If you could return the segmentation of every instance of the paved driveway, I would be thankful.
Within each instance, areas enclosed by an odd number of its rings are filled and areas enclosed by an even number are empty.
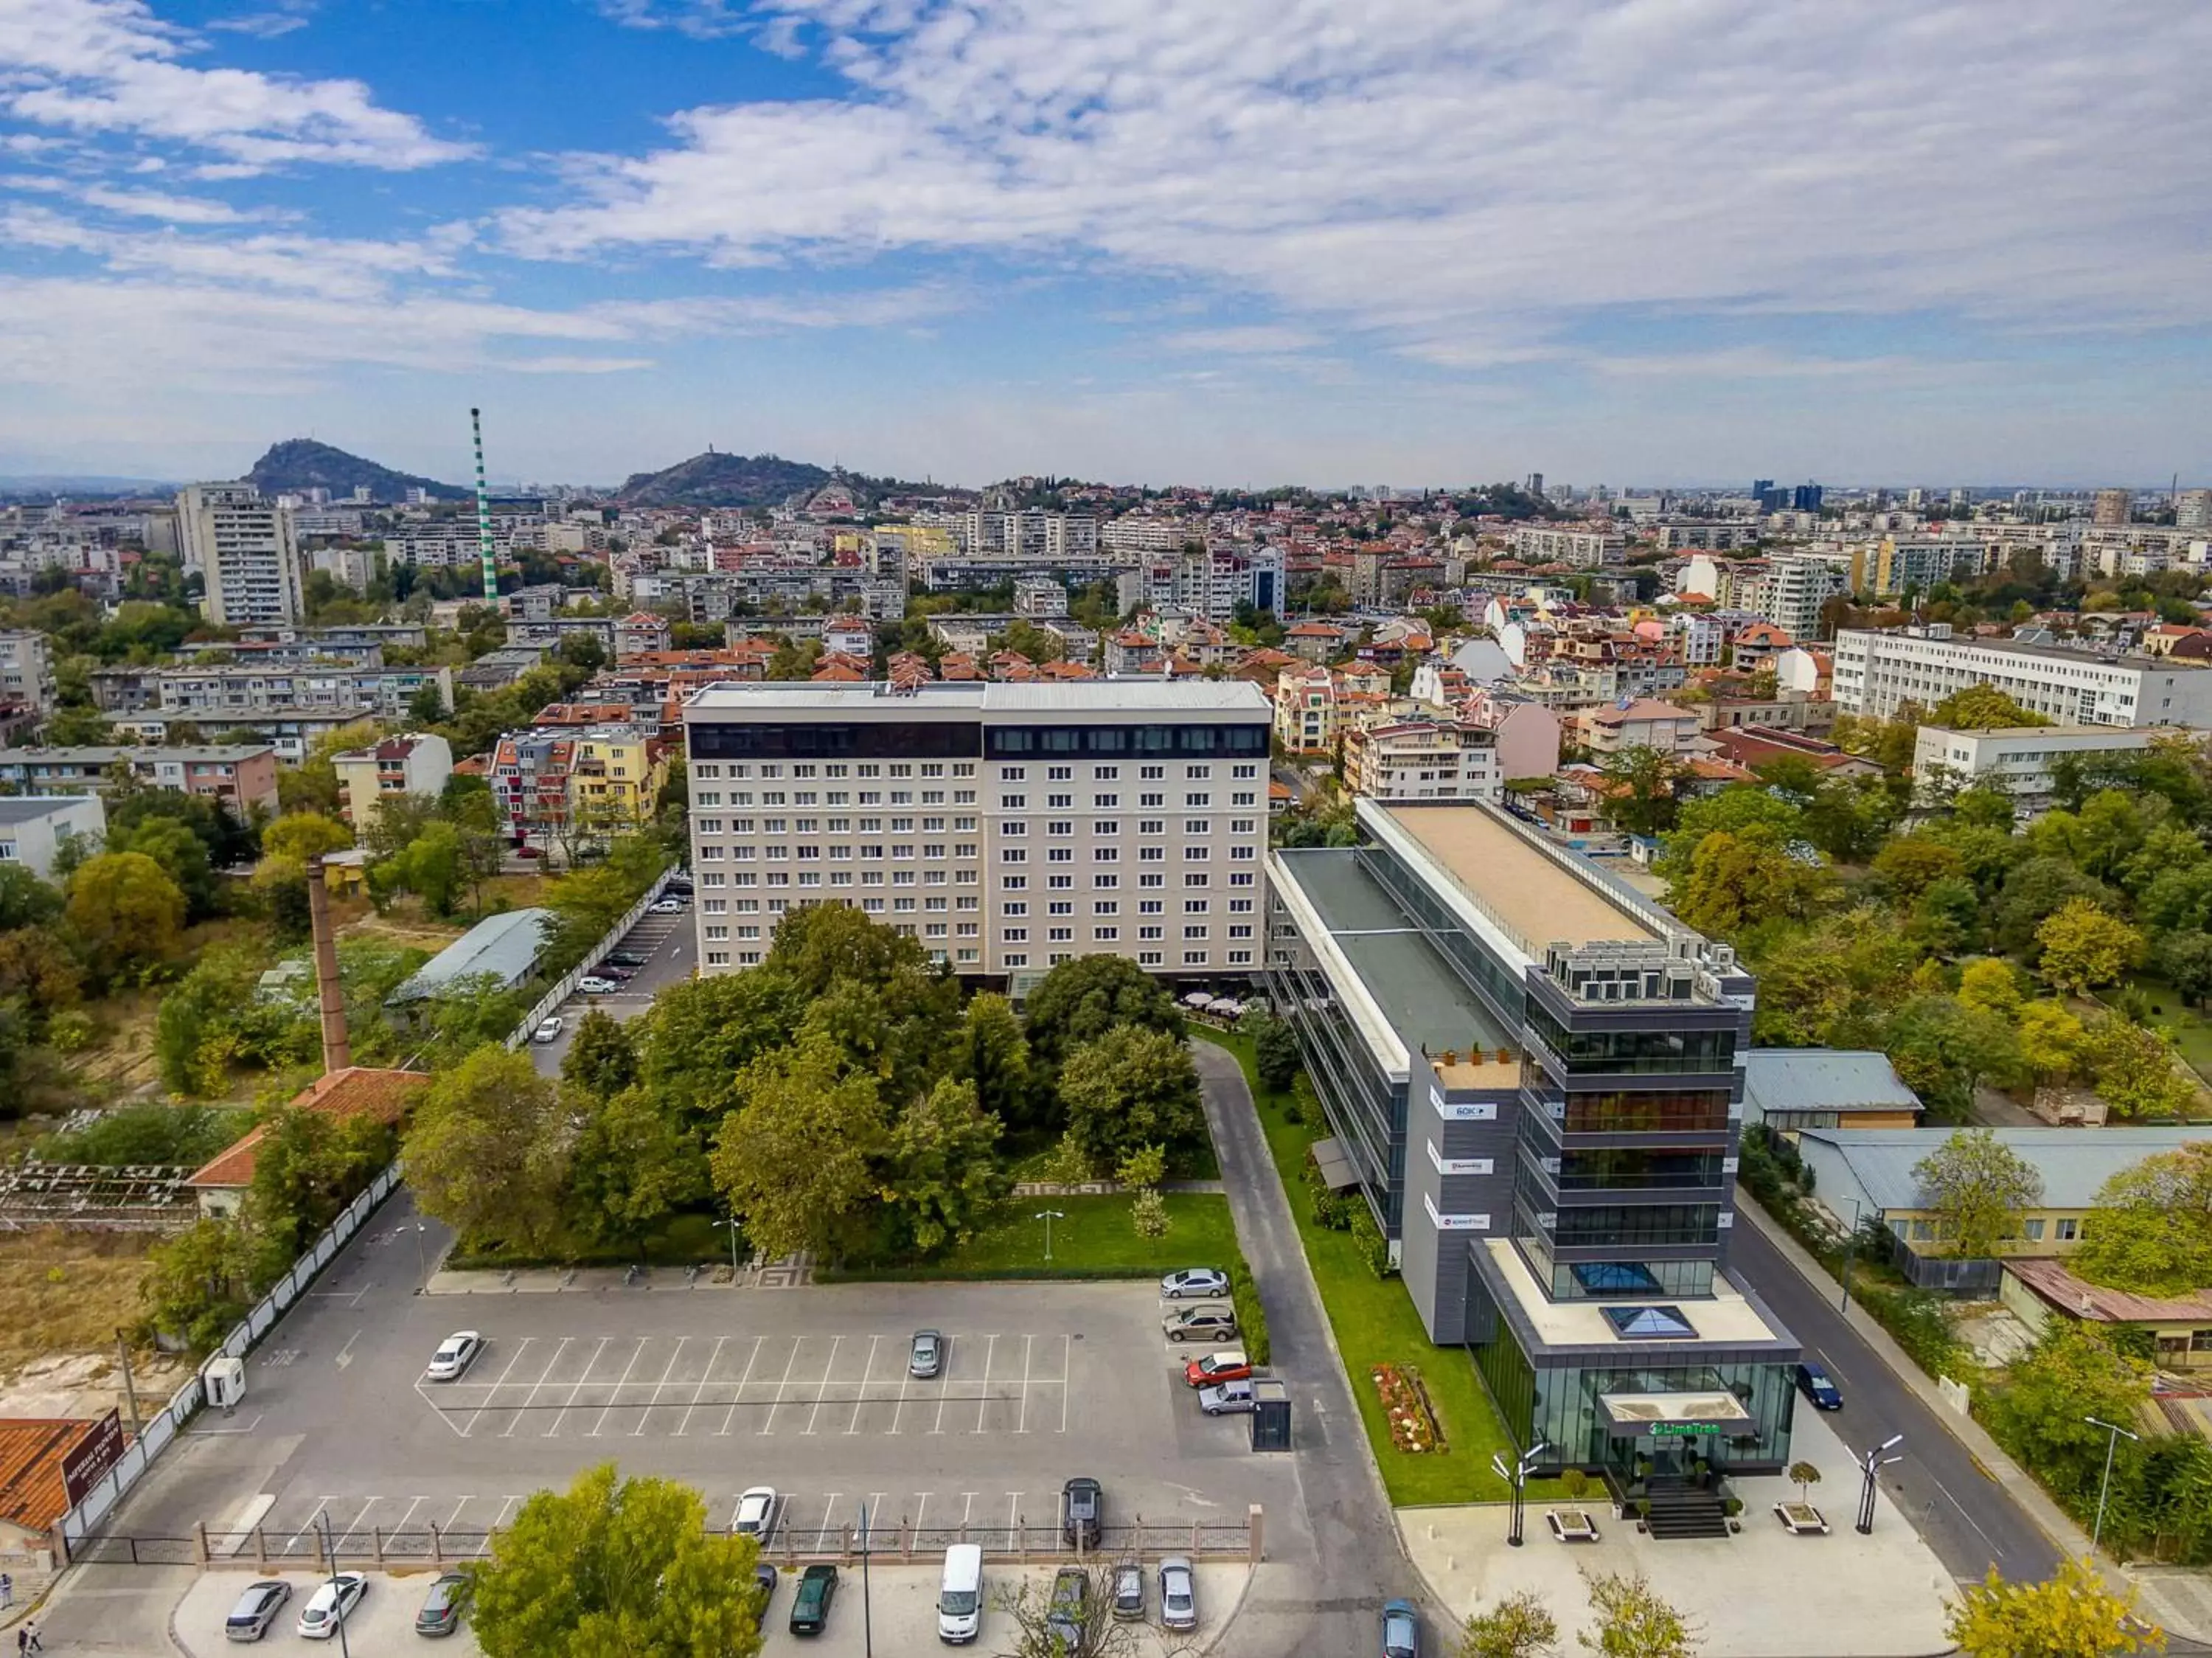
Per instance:
[[[565,1027],[552,1044],[529,1044],[537,1067],[543,1074],[557,1075],[578,1022],[591,1008],[601,1008],[620,1021],[635,1018],[649,1008],[655,994],[666,985],[682,981],[690,976],[696,952],[693,911],[688,905],[680,914],[646,914],[616,947],[616,950],[646,956],[647,963],[615,994],[596,997],[571,997],[558,1011]]]

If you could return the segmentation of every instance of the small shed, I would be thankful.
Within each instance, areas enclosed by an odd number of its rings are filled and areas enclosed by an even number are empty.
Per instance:
[[[430,1077],[422,1073],[349,1066],[319,1078],[289,1102],[295,1107],[338,1118],[368,1115],[394,1125],[430,1083]],[[196,1195],[203,1215],[217,1217],[233,1212],[253,1185],[257,1149],[267,1131],[264,1125],[254,1127],[183,1182]]]

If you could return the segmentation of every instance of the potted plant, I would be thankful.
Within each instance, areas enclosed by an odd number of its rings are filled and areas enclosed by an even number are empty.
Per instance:
[[[1794,1534],[1826,1534],[1830,1527],[1820,1510],[1807,1500],[1810,1485],[1819,1483],[1822,1476],[1816,1466],[1802,1460],[1789,1466],[1785,1477],[1800,1485],[1800,1501],[1778,1503],[1773,1508],[1779,1521]]]

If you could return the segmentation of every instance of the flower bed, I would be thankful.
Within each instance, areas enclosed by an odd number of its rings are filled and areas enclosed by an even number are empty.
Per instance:
[[[1413,1453],[1441,1453],[1448,1448],[1416,1368],[1388,1363],[1376,1367],[1370,1375],[1383,1405],[1394,1447],[1400,1451]]]

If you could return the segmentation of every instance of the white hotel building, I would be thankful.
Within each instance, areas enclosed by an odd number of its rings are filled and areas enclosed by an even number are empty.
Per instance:
[[[927,684],[902,694],[884,684],[723,683],[702,690],[684,707],[700,962],[710,974],[757,964],[781,915],[796,905],[844,903],[914,936],[962,976],[1006,981],[1019,994],[1056,963],[1082,954],[1119,954],[1163,976],[1206,981],[1259,973],[1265,946],[1269,701],[1249,682],[1099,681],[1062,685]]]
[[[1955,639],[1945,624],[1895,632],[1844,630],[1838,632],[1832,655],[1834,696],[1839,711],[1887,720],[1908,702],[1927,709],[1958,691],[1984,683],[1995,686],[2023,706],[2063,725],[2136,727],[2212,725],[2212,668],[2140,656],[2108,656],[2078,649],[1999,640]]]

